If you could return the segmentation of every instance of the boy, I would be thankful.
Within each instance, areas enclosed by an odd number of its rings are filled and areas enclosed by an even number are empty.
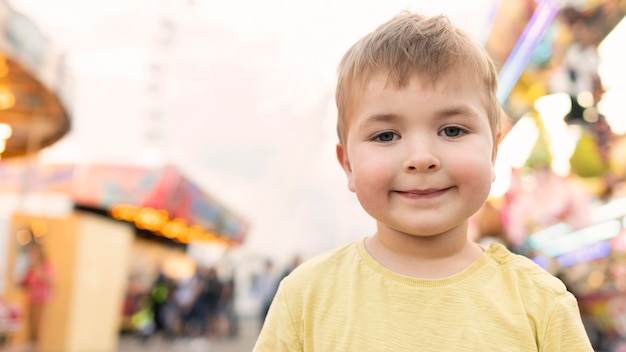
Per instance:
[[[485,249],[468,239],[468,218],[482,207],[489,194],[494,175],[501,111],[496,95],[497,71],[484,49],[467,34],[456,28],[443,15],[429,18],[403,11],[352,46],[341,60],[336,96],[338,111],[338,134],[337,157],[348,178],[348,186],[365,210],[376,220],[377,230],[374,235],[321,255],[302,264],[282,281],[253,351],[394,351],[593,351],[580,318],[576,300],[558,280],[524,257],[513,254],[497,243]]]

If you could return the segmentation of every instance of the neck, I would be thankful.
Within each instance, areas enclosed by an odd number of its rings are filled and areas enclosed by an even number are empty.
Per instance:
[[[482,249],[475,243],[469,240],[466,233],[460,228],[449,233],[425,237],[399,233],[381,232],[379,228],[378,234],[366,240],[366,247],[372,256],[384,266],[398,273],[409,276],[434,279],[447,277],[455,274],[465,269],[482,255]]]

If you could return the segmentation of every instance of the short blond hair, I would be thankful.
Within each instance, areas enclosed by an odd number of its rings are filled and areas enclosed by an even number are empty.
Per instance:
[[[500,130],[502,109],[496,95],[498,78],[496,66],[484,48],[466,32],[457,27],[444,15],[429,17],[407,11],[403,11],[355,43],[344,55],[339,65],[336,92],[336,101],[338,113],[337,130],[340,143],[345,144],[347,117],[350,105],[372,77],[380,73],[387,74],[387,84],[393,84],[399,88],[406,87],[413,76],[418,76],[434,86],[440,77],[459,65],[463,65],[468,70],[475,73],[477,80],[482,86],[486,93],[490,126],[495,140]]]

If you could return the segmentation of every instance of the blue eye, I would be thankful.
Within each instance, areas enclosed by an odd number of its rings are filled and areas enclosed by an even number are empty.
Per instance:
[[[381,142],[389,142],[394,140],[397,139],[397,134],[396,134],[392,132],[382,132],[374,137],[374,140]]]
[[[460,128],[455,126],[451,126],[449,127],[445,127],[442,131],[443,134],[448,137],[456,137],[460,136],[463,132],[464,131]]]

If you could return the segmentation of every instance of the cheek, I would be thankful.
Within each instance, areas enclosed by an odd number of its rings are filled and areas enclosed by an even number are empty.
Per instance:
[[[462,182],[468,184],[471,188],[468,190],[475,192],[488,194],[493,182],[494,170],[490,158],[475,158],[467,157],[465,158],[459,158],[459,161],[454,169],[454,175],[458,182]]]
[[[375,190],[381,188],[387,188],[391,179],[394,177],[393,168],[389,159],[379,158],[373,157],[370,153],[370,156],[358,160],[353,170],[354,174],[354,186],[357,193],[370,193]]]

